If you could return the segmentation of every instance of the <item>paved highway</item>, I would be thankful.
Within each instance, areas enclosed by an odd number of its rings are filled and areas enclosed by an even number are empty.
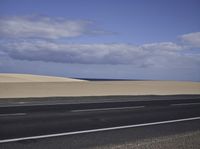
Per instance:
[[[76,103],[44,104],[6,104],[0,106],[0,143],[24,140],[67,135],[84,133],[119,129],[128,128],[141,127],[155,125],[160,125],[164,124],[198,120],[200,119],[200,98],[194,98],[190,99],[177,99],[179,100],[174,99],[154,100],[154,99],[142,101],[141,100],[135,101],[117,101],[85,103],[83,102],[75,104]]]

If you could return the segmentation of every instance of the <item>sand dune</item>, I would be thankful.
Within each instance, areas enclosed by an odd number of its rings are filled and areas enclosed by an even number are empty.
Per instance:
[[[8,74],[9,75],[3,74],[5,75],[0,75],[0,98],[5,98],[28,97],[39,97],[62,96],[96,96],[119,95],[164,95],[187,94],[200,94],[200,82],[189,82],[167,81],[82,81],[73,79],[65,78],[44,77],[38,76],[20,75]],[[9,78],[13,78],[10,81]]]
[[[83,80],[68,78],[60,77],[44,76],[40,75],[24,74],[14,74],[4,73],[0,73],[0,83],[5,82],[14,82],[12,83],[17,82],[68,82],[81,81],[85,81]]]

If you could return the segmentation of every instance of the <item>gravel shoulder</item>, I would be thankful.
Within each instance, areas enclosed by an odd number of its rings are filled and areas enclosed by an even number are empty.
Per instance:
[[[145,139],[141,141],[133,142],[128,142],[121,144],[114,144],[106,146],[103,146],[92,148],[89,149],[199,149],[200,147],[200,131],[195,131],[197,132],[192,132],[176,135],[167,136],[155,138],[149,139]]]

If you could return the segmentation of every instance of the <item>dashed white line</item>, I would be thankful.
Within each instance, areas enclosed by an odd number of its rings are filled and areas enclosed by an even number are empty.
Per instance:
[[[13,116],[22,116],[27,114],[25,113],[11,113],[9,114],[0,114],[0,117]]]
[[[71,112],[84,112],[97,111],[101,111],[114,110],[121,110],[125,109],[123,110],[128,109],[137,109],[146,107],[144,106],[135,106],[133,107],[122,107],[108,108],[102,108],[90,109],[76,110],[71,110]]]
[[[194,105],[199,105],[200,103],[179,103],[177,104],[171,104],[171,106],[181,106]]]
[[[24,104],[28,102],[19,101],[21,102],[17,102],[20,104]]]
[[[97,132],[104,131],[114,130],[130,128],[140,127],[145,126],[149,126],[162,124],[166,124],[180,122],[196,120],[200,120],[200,117],[191,117],[193,118],[178,119],[174,120],[170,120],[157,122],[147,123],[131,125],[122,126],[106,128],[96,129],[80,131],[70,132],[56,134],[42,135],[38,136],[24,137],[20,138],[8,139],[0,140],[0,143],[3,143],[12,142],[26,140],[34,139],[38,139],[54,137],[64,136],[71,135],[87,133]]]

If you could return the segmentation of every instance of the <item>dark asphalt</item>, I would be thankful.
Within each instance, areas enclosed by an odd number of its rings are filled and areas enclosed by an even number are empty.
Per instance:
[[[141,127],[123,129],[108,131],[104,131],[92,133],[88,133],[64,136],[49,138],[38,139],[30,140],[16,141],[18,142],[1,143],[0,146],[1,149],[111,149],[113,145],[115,148],[113,149],[138,149],[137,145],[141,143],[143,144],[147,144],[147,147],[141,149],[199,149],[200,147],[200,137],[187,139],[186,141],[184,137],[182,137],[184,134],[200,132],[200,120],[196,120],[192,121],[188,121],[175,123],[166,124]],[[165,138],[169,140],[173,139],[173,135],[179,136],[181,141],[178,148],[173,146],[170,148],[166,148],[163,146],[167,143],[161,139]],[[150,147],[148,144],[147,140],[158,143],[158,146]],[[133,147],[131,146],[125,147],[118,147],[124,144],[133,144],[137,146]],[[199,141],[194,142],[195,139]],[[173,142],[176,144],[179,142]],[[197,147],[191,147],[195,145]]]
[[[29,105],[31,104],[23,105],[5,105],[0,107],[0,140],[16,138],[42,135],[77,131],[94,129],[112,127],[145,123],[155,122],[196,117],[200,117],[200,101],[199,97],[194,99],[187,99],[179,100],[181,99],[159,100],[137,101],[115,102],[93,103],[66,104],[48,105]],[[117,108],[115,109],[109,109],[111,108]]]

